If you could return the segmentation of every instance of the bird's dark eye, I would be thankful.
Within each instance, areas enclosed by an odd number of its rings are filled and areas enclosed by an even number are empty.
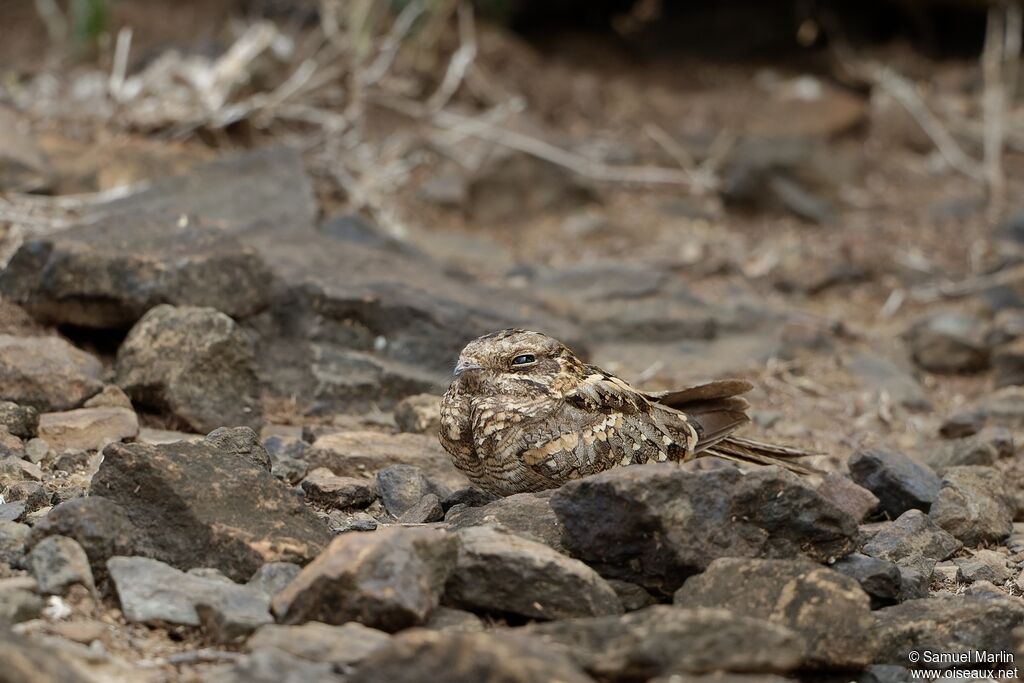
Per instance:
[[[531,354],[524,354],[514,357],[511,363],[514,366],[519,366],[528,365],[534,363],[536,360],[535,356]]]

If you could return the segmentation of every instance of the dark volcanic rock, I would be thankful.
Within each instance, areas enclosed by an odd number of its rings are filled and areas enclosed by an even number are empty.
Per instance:
[[[233,453],[244,458],[253,464],[269,472],[272,470],[272,462],[270,456],[260,441],[259,437],[253,429],[244,426],[235,428],[222,427],[214,430],[205,436],[204,441],[223,451]]]
[[[528,539],[539,541],[560,552],[565,552],[562,543],[563,526],[551,506],[551,491],[537,493],[524,493],[502,498],[478,507],[455,506],[450,509],[445,520],[452,529],[462,529],[483,525],[506,530]]]
[[[1015,505],[1004,485],[1004,475],[994,468],[977,466],[949,468],[942,481],[942,487],[929,515],[938,525],[970,547],[985,543],[997,543],[1005,539],[1012,531]]]
[[[861,668],[872,661],[874,621],[870,611],[870,600],[856,580],[806,560],[770,560],[721,558],[714,561],[703,574],[692,577],[675,593],[674,602],[682,607],[721,607],[740,615],[754,617],[785,626],[802,636],[808,642],[804,666],[820,668]]]
[[[441,447],[436,438],[417,434],[389,434],[371,431],[351,431],[327,434],[318,438],[303,458],[310,468],[325,467],[338,476],[370,476],[387,467],[398,464],[413,465],[420,468],[430,482],[432,491],[442,499],[451,493],[464,488],[469,484],[468,479],[454,467],[449,456]]]
[[[620,613],[624,610],[616,593],[598,574],[581,562],[567,557],[543,544],[488,527],[470,527],[457,532],[460,543],[458,561],[445,587],[445,600],[455,606],[473,610],[515,614],[536,619],[558,619],[581,616],[597,616]]]
[[[961,653],[975,650],[991,652],[1012,651],[1012,630],[1024,622],[1024,606],[1019,599],[999,596],[978,596],[943,595],[913,600],[876,611],[878,641],[881,645],[876,662],[897,665],[907,665],[907,652],[928,650],[939,653]],[[927,662],[919,665],[927,668]]]
[[[548,648],[535,640],[516,635],[489,633],[454,633],[417,629],[396,636],[389,645],[380,648],[367,657],[347,681],[351,683],[420,683],[424,681],[444,681],[448,683],[479,683],[485,681],[496,683],[593,683],[591,679],[556,648]]]
[[[1002,584],[1012,575],[1008,565],[1008,559],[1006,555],[992,550],[982,549],[975,551],[971,557],[954,558],[953,562],[960,572],[963,579],[969,583],[986,581],[996,584]]]
[[[821,483],[817,488],[818,493],[852,516],[859,523],[879,507],[879,500],[877,496],[867,489],[855,483],[848,477],[829,472],[825,474]]]
[[[262,220],[282,231],[287,226],[312,224],[317,208],[298,151],[276,148],[247,153],[194,168],[185,175],[154,181],[146,190],[93,208],[92,222],[24,243],[0,278],[0,291],[26,307],[38,320],[96,328],[126,329],[157,304],[212,307],[234,317],[247,317],[269,304],[271,275],[259,254],[238,235],[239,230]]]
[[[572,619],[528,626],[520,631],[565,648],[579,665],[600,680],[623,681],[645,680],[654,676],[681,673],[699,674],[715,671],[782,673],[795,669],[803,659],[806,644],[801,637],[785,626],[719,609],[687,608],[657,605],[621,615]]]
[[[183,569],[194,567],[215,567],[234,580],[243,581],[267,561],[307,562],[325,546],[330,537],[325,525],[304,507],[301,495],[273,477],[270,473],[233,452],[220,450],[209,442],[177,442],[158,446],[143,444],[113,445],[104,450],[104,460],[92,481],[90,493],[107,497],[122,507],[130,522],[144,533],[153,557]]]
[[[235,584],[222,578],[207,578],[191,573],[182,572],[159,561],[141,557],[114,557],[108,563],[108,570],[124,616],[130,622],[195,626],[203,625],[209,636],[217,642],[228,643],[240,640],[257,628],[273,621],[269,611],[270,597],[260,589]]]
[[[439,602],[444,585],[456,562],[458,542],[454,535],[437,529],[392,527],[368,533],[348,533],[340,535],[283,590],[274,597],[273,610],[281,622],[295,625],[313,620],[337,624],[354,621],[387,631],[395,631],[423,623]]]
[[[287,562],[270,562],[259,568],[248,581],[247,585],[254,587],[272,596],[281,590],[293,580],[301,570],[301,566]]]
[[[950,416],[944,420],[939,429],[939,432],[942,437],[949,439],[959,439],[973,435],[979,432],[984,426],[987,420],[987,416],[982,411],[965,411]]]
[[[881,527],[863,547],[863,552],[873,557],[899,562],[909,558],[922,557],[937,561],[947,559],[963,546],[958,540],[938,526],[935,522],[918,510],[909,510],[894,521],[883,523]]]
[[[924,459],[936,472],[942,474],[950,467],[979,465],[988,466],[995,464],[1001,457],[1011,457],[1014,452],[1013,434],[1004,427],[988,427],[981,430],[974,435],[941,443],[925,454]]]
[[[820,562],[841,557],[853,551],[858,533],[855,520],[792,474],[773,467],[759,468],[745,474],[734,468],[694,471],[669,465],[618,468],[566,484],[552,495],[552,507],[564,526],[563,543],[572,555],[580,558],[606,576],[635,582],[649,589],[667,593],[676,590],[688,576],[703,571],[717,557],[791,557],[802,555]]]
[[[439,522],[444,519],[445,513],[440,500],[434,493],[427,493],[415,505],[408,509],[397,518],[399,522],[410,524],[419,524],[424,523]]]
[[[15,337],[0,334],[0,399],[32,407],[40,411],[66,410],[76,407],[102,389],[102,366],[99,360],[58,337]]]
[[[898,567],[893,561],[881,559],[857,553],[853,553],[833,564],[833,569],[856,580],[870,597],[873,608],[895,603],[899,598],[901,591],[901,574]]]
[[[941,479],[928,467],[894,451],[873,449],[858,451],[851,457],[848,464],[853,480],[876,495],[883,510],[893,518],[897,517],[912,508],[927,510],[935,498],[941,485]]]
[[[147,552],[149,547],[143,532],[133,524],[125,510],[111,500],[98,495],[75,498],[58,504],[32,528],[32,543],[37,543],[43,538],[54,535],[66,536],[75,539],[85,551],[94,574],[98,577],[105,576],[107,559],[115,555],[124,555]]]
[[[27,525],[11,521],[1,521],[0,526],[0,562],[16,567],[21,566],[25,553],[31,530]]]
[[[205,683],[347,683],[349,679],[333,673],[333,667],[327,663],[314,662],[297,657],[275,648],[266,648],[254,652],[228,665],[209,669],[201,680]]]
[[[338,477],[326,468],[317,468],[308,474],[301,483],[301,487],[308,499],[330,508],[366,507],[376,499],[377,495],[375,486],[372,480],[354,477]]]
[[[974,372],[986,369],[989,364],[989,351],[984,338],[984,324],[979,319],[956,312],[943,312],[916,323],[906,334],[914,361],[925,370],[942,373],[961,372]]]
[[[162,305],[151,309],[132,329],[119,350],[117,360],[117,382],[138,404],[160,411],[165,411],[195,431],[205,433],[224,425],[257,427],[260,422],[259,386],[255,370],[255,351],[250,337],[228,316],[211,308],[177,307]]]
[[[21,405],[8,401],[0,401],[0,427],[6,428],[9,433],[22,439],[30,439],[36,437],[39,420],[39,414],[36,409],[28,405]]]
[[[430,483],[420,468],[412,465],[398,465],[388,466],[376,473],[376,487],[385,508],[393,517],[399,517],[418,503],[426,494],[430,493]]]
[[[440,394],[446,389],[454,359],[469,340],[496,329],[519,326],[543,330],[568,343],[579,339],[574,327],[551,314],[525,292],[496,291],[480,285],[468,286],[468,278],[447,273],[442,266],[426,258],[338,237],[311,228],[296,232],[266,229],[252,235],[253,244],[262,251],[280,283],[269,315],[263,320],[265,345],[261,350],[261,377],[276,394],[299,397],[303,408],[318,411],[364,410],[371,402],[388,409],[405,396],[424,393]]]
[[[27,557],[26,563],[38,583],[40,593],[62,595],[73,585],[81,585],[91,589],[95,586],[88,559],[84,550],[74,539],[62,536],[49,536],[36,544]]]

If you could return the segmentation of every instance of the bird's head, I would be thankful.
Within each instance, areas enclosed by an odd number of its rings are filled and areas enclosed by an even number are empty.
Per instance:
[[[560,393],[567,389],[563,386],[570,377],[574,377],[582,364],[570,350],[560,342],[542,333],[519,329],[506,329],[480,337],[472,341],[462,350],[454,371],[456,382],[460,382],[465,389],[512,396],[536,394],[541,389],[547,393]]]

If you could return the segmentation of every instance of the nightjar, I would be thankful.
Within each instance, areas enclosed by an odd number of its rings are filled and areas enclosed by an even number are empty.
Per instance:
[[[814,471],[790,459],[808,452],[737,438],[731,432],[748,421],[746,401],[738,396],[753,388],[744,380],[721,380],[678,391],[645,393],[598,367],[581,362],[567,346],[542,333],[510,328],[470,341],[459,357],[453,381],[442,399],[439,438],[458,468],[483,490],[502,495],[556,488],[567,481],[620,466],[670,461],[683,462],[707,454],[743,462],[779,465],[800,473]]]

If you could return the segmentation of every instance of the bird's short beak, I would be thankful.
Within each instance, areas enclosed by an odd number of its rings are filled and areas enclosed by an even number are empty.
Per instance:
[[[482,366],[474,363],[467,362],[460,360],[456,365],[453,373],[456,378],[466,371],[482,369]]]

